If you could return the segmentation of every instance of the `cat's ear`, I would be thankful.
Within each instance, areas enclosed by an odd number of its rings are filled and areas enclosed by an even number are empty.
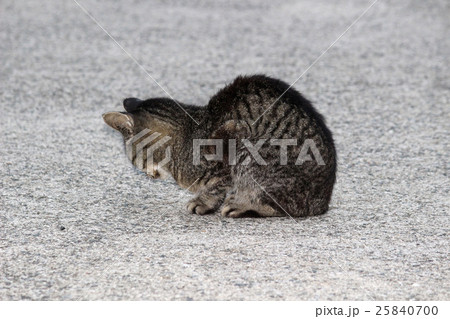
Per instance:
[[[107,112],[102,115],[105,122],[108,125],[114,129],[119,131],[123,134],[126,133],[130,134],[133,132],[134,122],[134,121],[131,115],[126,113],[118,112]]]
[[[133,112],[139,109],[143,105],[144,101],[141,100],[136,98],[127,98],[123,101],[123,105],[126,111],[129,112]]]

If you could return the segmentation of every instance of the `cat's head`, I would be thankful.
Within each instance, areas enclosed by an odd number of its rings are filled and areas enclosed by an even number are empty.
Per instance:
[[[166,99],[152,99],[144,101],[134,98],[124,99],[123,104],[126,112],[108,112],[103,114],[103,118],[105,123],[122,134],[124,141],[127,156],[132,164],[152,178],[168,178],[171,174],[171,150],[176,133],[176,127],[170,110],[174,110],[173,101]]]

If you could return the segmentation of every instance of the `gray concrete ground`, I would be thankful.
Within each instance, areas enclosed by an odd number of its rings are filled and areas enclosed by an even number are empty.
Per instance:
[[[327,215],[294,221],[290,218],[233,220],[214,215],[199,217],[184,212],[184,204],[191,196],[171,182],[153,181],[135,171],[124,156],[120,135],[103,124],[101,113],[120,108],[121,100],[127,96],[152,97],[165,95],[73,1],[6,1],[0,3],[0,134],[0,300],[150,299],[177,300],[269,300],[368,299],[397,300],[449,299],[449,88],[449,5],[447,1],[380,1],[294,85],[309,98],[326,117],[336,139],[339,156],[339,173],[331,209]],[[152,76],[178,100],[205,105],[211,95],[239,74],[265,73],[291,82],[371,4],[368,0],[348,1],[183,1],[80,1],[118,41],[148,69]]]

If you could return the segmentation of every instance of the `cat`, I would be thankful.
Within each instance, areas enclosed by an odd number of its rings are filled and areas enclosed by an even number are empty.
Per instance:
[[[205,107],[184,104],[168,98],[155,98],[144,100],[133,98],[125,99],[123,103],[126,112],[109,112],[102,115],[106,124],[122,133],[125,144],[142,145],[127,152],[129,159],[152,178],[166,178],[172,176],[180,186],[196,194],[187,204],[187,211],[200,215],[219,211],[226,217],[266,217],[283,216],[300,217],[324,214],[328,209],[336,177],[337,157],[332,135],[323,118],[306,98],[282,81],[263,75],[238,77],[212,97]],[[152,147],[152,161],[148,160],[148,149]],[[157,163],[165,159],[166,163],[163,167]],[[164,144],[155,144],[164,139]],[[137,163],[140,156],[141,164]]]

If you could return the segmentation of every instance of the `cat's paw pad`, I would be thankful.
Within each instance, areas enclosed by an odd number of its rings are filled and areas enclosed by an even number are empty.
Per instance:
[[[203,215],[211,213],[215,210],[214,209],[206,205],[201,201],[197,199],[192,199],[194,200],[189,201],[187,205],[187,210],[192,213],[195,214],[199,215]]]
[[[238,218],[261,217],[258,212],[254,210],[248,209],[248,207],[244,207],[234,204],[230,204],[224,206],[221,211],[221,215],[224,217],[234,218]]]

